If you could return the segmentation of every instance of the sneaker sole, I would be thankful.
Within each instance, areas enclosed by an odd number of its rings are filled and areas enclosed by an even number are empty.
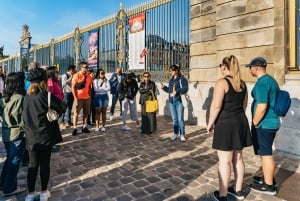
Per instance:
[[[263,184],[263,181],[259,180],[257,180],[253,179],[253,182],[257,184]],[[278,187],[276,182],[275,184],[274,182],[274,187],[277,188]]]
[[[237,196],[237,195],[233,193],[228,191],[228,195],[229,194],[239,200],[244,200],[245,197],[243,196]]]
[[[267,191],[263,191],[257,190],[251,187],[250,189],[256,192],[257,192],[269,195],[276,195],[277,194],[276,190],[275,192]]]

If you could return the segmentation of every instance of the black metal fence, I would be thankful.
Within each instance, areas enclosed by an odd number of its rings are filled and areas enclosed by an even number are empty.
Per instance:
[[[189,65],[189,48],[190,14],[190,0],[152,0],[145,4],[132,9],[125,9],[128,19],[132,16],[137,15],[144,12],[146,16],[145,32],[146,36],[145,46],[149,52],[146,56],[145,69],[134,72],[138,75],[145,71],[149,71],[152,75],[152,79],[164,81],[169,78],[169,66],[172,64],[179,64],[182,68],[183,73],[188,77]],[[80,48],[79,61],[87,61],[88,57],[89,43],[88,44],[89,31],[95,30],[99,30],[98,51],[99,64],[98,68],[102,68],[107,72],[114,72],[118,66],[116,40],[116,21],[113,17],[85,28],[80,29]],[[43,65],[58,65],[61,73],[67,72],[67,65],[76,63],[75,54],[75,38],[74,34],[70,34],[56,40],[52,39],[49,43],[38,45],[31,49],[30,54],[29,61],[36,61]],[[2,60],[5,70],[9,72],[17,70],[21,65],[16,58]],[[129,71],[126,65],[124,71]],[[50,52],[53,47],[53,53]]]

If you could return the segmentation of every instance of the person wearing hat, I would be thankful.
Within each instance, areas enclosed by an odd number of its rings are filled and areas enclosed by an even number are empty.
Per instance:
[[[173,123],[173,127],[174,133],[172,137],[170,138],[172,141],[176,140],[179,134],[180,134],[180,139],[183,143],[186,139],[185,138],[185,133],[184,112],[184,108],[182,103],[182,99],[181,95],[187,93],[188,89],[188,82],[186,78],[181,74],[180,70],[180,66],[176,64],[174,64],[170,66],[171,72],[171,78],[169,81],[169,86],[161,85],[162,90],[168,93],[169,95],[169,105]]]
[[[272,147],[275,137],[280,125],[279,117],[276,115],[271,106],[274,105],[278,91],[279,91],[279,86],[277,82],[273,77],[266,73],[267,61],[262,57],[255,57],[245,66],[250,68],[251,75],[257,78],[255,85],[253,88],[251,93],[253,100],[251,107],[252,119],[252,126],[251,130],[254,149],[255,154],[260,156],[262,165],[263,177],[254,176],[254,183],[251,187],[252,190],[258,192],[271,195],[276,195],[276,183],[274,177],[275,167],[274,160],[272,154]]]
[[[132,129],[127,125],[126,121],[127,117],[128,106],[130,110],[130,116],[132,121],[136,121],[136,127],[139,128],[141,127],[139,123],[137,112],[136,99],[136,95],[138,91],[138,86],[137,82],[133,77],[131,73],[127,73],[125,78],[118,86],[118,92],[120,101],[121,99],[122,119],[123,125],[122,129],[125,131],[128,131]]]
[[[22,117],[25,125],[25,133],[26,147],[29,153],[29,160],[30,162],[27,173],[28,189],[29,193],[26,197],[25,201],[33,201],[38,196],[35,192],[35,184],[39,168],[40,170],[41,191],[40,200],[46,201],[50,197],[50,193],[47,189],[50,173],[51,152],[53,145],[62,141],[62,138],[57,120],[52,122],[48,121],[46,114],[48,110],[48,98],[47,75],[44,69],[37,67],[38,68],[31,69],[28,74],[28,79],[31,83],[27,91],[27,94],[24,98]],[[55,95],[51,94],[50,105],[51,109],[55,110],[60,116],[63,110],[61,102]]]

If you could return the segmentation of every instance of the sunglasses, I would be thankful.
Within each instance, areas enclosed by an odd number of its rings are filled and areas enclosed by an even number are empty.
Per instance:
[[[105,74],[105,72],[100,72],[100,74]]]

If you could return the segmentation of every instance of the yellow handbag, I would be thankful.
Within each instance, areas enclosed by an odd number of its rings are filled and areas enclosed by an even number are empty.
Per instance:
[[[151,91],[151,97],[149,97],[149,98],[146,102],[146,112],[148,113],[157,112],[159,108],[157,99],[155,97],[152,90]]]

